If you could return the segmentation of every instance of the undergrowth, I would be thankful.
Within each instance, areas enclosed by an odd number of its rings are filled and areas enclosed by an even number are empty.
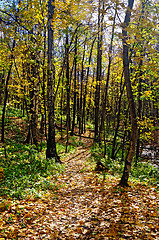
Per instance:
[[[146,162],[139,161],[136,166],[135,160],[131,166],[130,181],[141,182],[144,184],[154,185],[158,187],[156,188],[159,188],[159,173],[158,169],[154,166],[152,165],[150,161]],[[107,154],[104,158],[103,155],[103,146],[99,147],[99,146],[100,145],[96,144],[91,148],[92,160],[95,163],[99,161],[101,161],[109,171],[108,171],[105,173],[104,174],[110,174],[114,176],[121,177],[123,172],[124,166],[124,161],[121,157],[119,153],[118,157],[114,160],[113,160],[110,158],[111,146],[107,146],[106,152],[107,150]],[[103,174],[102,172],[100,173]]]
[[[21,110],[16,109],[8,105],[6,111],[5,124],[5,144],[0,143],[0,166],[3,170],[3,178],[0,182],[0,197],[7,198],[21,199],[24,198],[33,197],[37,198],[42,196],[48,191],[53,191],[55,192],[57,188],[61,187],[58,183],[58,176],[63,172],[65,167],[63,164],[59,164],[55,163],[55,159],[46,159],[46,141],[39,143],[38,150],[34,145],[28,144],[23,144],[26,137],[23,133],[24,129],[20,129],[16,122],[14,118],[22,119],[24,124],[26,124],[25,119]],[[60,142],[56,144],[58,154],[64,154],[66,147],[64,142]],[[76,143],[74,147],[71,143],[67,148],[68,152],[73,152],[77,144],[75,139],[71,140]],[[0,109],[0,113],[2,113],[2,109]],[[0,123],[1,125],[1,118]]]
[[[57,180],[59,175],[64,169],[64,165],[59,164],[55,163],[55,159],[46,159],[45,155],[45,151],[39,152],[36,150],[34,146],[30,145],[17,144],[12,141],[12,145],[6,145],[6,159],[3,152],[4,150],[2,147],[0,154],[1,154],[0,167],[2,167],[4,172],[3,178],[1,182],[0,195],[7,198],[26,198],[29,196],[39,197],[46,193],[46,191],[51,190],[55,190],[58,188],[58,184]],[[61,146],[57,149],[61,151]]]
[[[54,159],[46,159],[45,153],[46,149],[46,143],[44,140],[39,146],[40,152],[32,145],[24,144],[24,137],[21,131],[14,121],[14,117],[24,119],[22,112],[23,111],[8,107],[6,112],[5,125],[5,136],[8,133],[13,135],[12,138],[7,138],[4,147],[1,143],[0,154],[0,168],[2,168],[4,172],[4,176],[0,183],[1,186],[0,191],[0,197],[7,198],[13,198],[18,199],[31,197],[30,196],[38,198],[50,191],[56,191],[60,187],[58,184],[58,177],[64,170],[64,165],[57,164]],[[112,149],[111,144],[106,146],[106,156],[103,158],[104,146],[99,147],[96,143],[91,149],[93,163],[100,161],[110,170],[103,174],[110,174],[116,177],[121,177],[123,171],[124,165],[121,155],[122,155],[120,149],[115,160],[110,159]],[[133,181],[139,181],[148,184],[152,184],[159,187],[159,174],[156,168],[149,162],[138,162],[137,165],[133,164],[131,170],[131,174],[130,179]],[[77,146],[83,145],[83,143],[79,141],[77,137],[74,136],[69,138],[68,152],[73,152]],[[65,142],[59,142],[57,145],[57,150],[58,154],[65,154],[66,147]],[[10,116],[13,118],[11,122]]]

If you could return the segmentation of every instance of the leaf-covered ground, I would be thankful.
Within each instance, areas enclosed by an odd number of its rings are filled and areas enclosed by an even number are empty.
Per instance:
[[[118,186],[119,179],[107,174],[104,180],[99,174],[93,172],[90,165],[87,160],[90,156],[89,147],[91,143],[87,142],[85,147],[78,147],[74,153],[61,160],[66,164],[66,168],[64,172],[57,180],[57,185],[63,186],[56,192],[51,192],[40,199],[30,199],[11,201],[8,200],[8,209],[1,212],[0,221],[0,239],[59,239],[66,239],[70,240],[79,239],[140,239],[144,240],[151,239],[159,239],[159,195],[155,187],[151,188],[142,184],[130,183],[130,187],[124,189]]]

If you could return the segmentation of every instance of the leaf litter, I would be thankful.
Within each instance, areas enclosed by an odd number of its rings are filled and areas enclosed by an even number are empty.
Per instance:
[[[107,174],[105,178],[99,178],[99,174],[95,173],[88,161],[90,154],[89,149],[91,142],[87,140],[86,147],[78,147],[74,154],[68,154],[63,160],[66,166],[65,172],[58,177],[57,184],[62,187],[55,192],[51,191],[41,198],[37,199],[27,199],[11,201],[8,200],[8,208],[2,211],[0,217],[0,239],[23,239],[27,240],[32,239],[66,239],[70,240],[79,239],[131,239],[140,239],[145,240],[150,239],[159,239],[159,195],[155,187],[150,187],[140,183],[134,183],[130,182],[130,187],[126,188],[122,188],[118,185],[119,179]]]

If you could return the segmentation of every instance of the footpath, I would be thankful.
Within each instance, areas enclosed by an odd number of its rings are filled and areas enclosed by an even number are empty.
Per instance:
[[[85,140],[85,147],[78,147],[73,154],[69,154],[62,160],[66,167],[64,173],[59,176],[57,180],[59,186],[63,186],[55,192],[51,192],[41,199],[29,199],[16,201],[9,211],[1,213],[0,224],[0,239],[21,239],[25,240],[40,239],[44,240],[51,239],[73,240],[80,239],[103,239],[107,240],[116,239],[143,239],[141,240],[159,239],[159,195],[155,188],[150,188],[141,184],[135,184],[131,183],[131,187],[124,189],[118,186],[119,180],[109,174],[104,178],[92,170],[91,164],[88,160],[90,156],[90,147],[92,143],[90,140]]]

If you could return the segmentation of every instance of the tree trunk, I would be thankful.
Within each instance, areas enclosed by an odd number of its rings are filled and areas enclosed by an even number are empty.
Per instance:
[[[15,46],[15,38],[13,41],[12,51],[11,49],[10,65],[6,81],[4,95],[4,101],[2,113],[2,122],[1,135],[2,133],[1,137],[1,141],[4,142],[4,127],[5,113],[6,107],[8,96],[8,85],[11,73],[11,71],[13,63],[13,57],[14,59],[13,53]]]
[[[120,183],[121,186],[128,186],[128,180],[131,168],[131,166],[133,158],[135,152],[137,136],[137,127],[136,112],[134,98],[133,96],[130,78],[129,62],[128,53],[129,48],[127,42],[126,42],[128,37],[127,36],[127,28],[130,22],[131,11],[133,7],[134,0],[128,0],[128,5],[122,30],[122,34],[123,38],[122,37],[123,47],[123,60],[124,74],[126,86],[128,100],[130,108],[131,126],[131,139],[129,152],[125,161],[125,164],[123,174]]]
[[[46,84],[45,86],[46,76],[46,70],[45,66],[46,52],[46,27],[44,30],[44,44],[43,59],[42,65],[43,73],[43,78],[42,87],[42,91],[44,106],[44,121],[45,133],[45,137],[47,141],[47,127],[46,118],[47,114],[46,107],[46,96],[45,92]]]
[[[79,113],[80,111],[79,117],[80,115],[79,120],[79,133],[80,135],[83,134],[83,129],[82,118],[83,110],[82,112],[83,100],[83,96],[84,80],[84,66],[85,50],[85,43],[84,45],[83,56],[82,60],[81,73],[81,84],[80,99],[80,109]],[[86,42],[86,39],[85,40]]]
[[[101,135],[103,130],[105,118],[106,110],[107,98],[108,88],[110,75],[110,71],[112,59],[112,55],[113,43],[114,36],[115,24],[116,15],[117,13],[117,9],[115,9],[115,13],[113,21],[112,31],[111,42],[110,40],[109,55],[109,59],[108,66],[107,75],[105,88],[104,93],[104,99],[102,103],[101,121],[101,122],[99,130],[99,141],[101,141]]]
[[[31,101],[30,108],[30,112],[31,116],[30,123],[32,135],[33,141],[33,145],[34,143],[37,147],[38,145],[38,101],[39,91],[38,86],[39,88],[39,83],[37,75],[38,75],[37,67],[37,63],[35,53],[32,52],[31,55],[31,59],[32,59],[34,63],[31,64],[31,84],[32,84],[30,88],[30,103]]]
[[[93,74],[91,88],[89,95],[89,100],[88,105],[86,110],[87,114],[87,116],[86,120],[88,121],[89,119],[92,120],[94,116],[93,114],[94,112],[94,107],[92,106],[91,106],[92,93],[93,86],[95,79],[95,68],[93,68]],[[91,108],[92,107],[92,112],[91,110],[90,112]]]
[[[61,114],[60,121],[60,127],[61,139],[63,139],[63,131],[62,129],[63,125],[62,127],[63,123],[63,117],[62,119],[63,113],[63,94],[64,96],[63,91],[63,85],[64,73],[63,71],[62,82],[61,96],[60,103],[60,116]]]
[[[143,59],[142,59],[144,55],[144,45],[142,41],[138,41],[140,42],[138,43],[141,47],[141,57],[139,65],[139,74],[137,74],[138,84],[138,107],[137,114],[139,121],[141,120],[141,116],[142,102],[141,98],[142,92],[142,80],[143,70],[142,72]],[[137,164],[140,153],[140,138],[141,130],[139,125],[138,130],[137,144],[136,149],[136,166]],[[146,2],[142,1],[142,5],[141,16],[140,15],[138,26],[141,22],[141,31],[139,27],[138,29],[140,31],[144,34],[141,20],[145,19],[144,18],[144,17]]]
[[[7,77],[5,88],[4,102],[3,106],[2,115],[2,125],[1,134],[2,132],[1,138],[1,140],[4,144],[4,127],[5,113],[6,107],[8,96],[8,83],[10,78],[12,66],[13,64],[12,59],[10,65],[10,66]]]
[[[2,102],[4,91],[5,79],[4,70],[3,68],[3,73],[0,73],[0,105],[2,105]]]
[[[87,72],[85,83],[85,86],[83,99],[83,103],[82,118],[82,127],[84,124],[84,133],[85,131],[85,117],[86,103],[87,90],[87,86],[89,74],[90,66],[92,55],[93,47],[96,39],[95,37],[92,43],[89,57]]]
[[[139,73],[138,80],[139,78],[138,87],[138,118],[140,122],[141,119],[141,113],[142,103],[141,99],[142,89],[142,71],[141,69],[143,62],[144,61],[140,60],[139,69]],[[138,130],[137,142],[136,151],[136,165],[139,157],[140,149],[140,136],[141,130],[139,125]]]
[[[122,87],[123,72],[122,74],[121,79],[121,87],[119,88],[122,88],[120,92],[120,96],[118,100],[118,104],[119,102],[118,106],[117,121],[117,125],[115,131],[113,140],[112,147],[111,159],[115,160],[115,148],[117,136],[120,124],[120,120],[121,106],[122,95],[123,95],[125,85],[124,83]]]
[[[74,90],[72,91],[74,91],[73,95],[74,93],[73,102],[73,115],[72,126],[71,135],[73,136],[75,124],[76,109],[77,95],[77,91],[76,87],[77,87],[76,85],[77,81],[76,77],[77,79],[77,36],[76,34],[75,43],[75,51],[74,55],[75,53],[74,60],[75,62],[73,63],[75,64],[74,67]]]
[[[99,112],[100,94],[100,84],[101,80],[102,66],[102,31],[101,10],[101,0],[99,0],[98,11],[98,36],[97,53],[97,64],[96,79],[96,83],[95,100],[95,133],[94,140],[97,141],[98,141],[99,127]]]
[[[69,140],[69,136],[70,124],[70,86],[69,82],[70,78],[69,69],[69,39],[68,32],[68,28],[67,26],[66,33],[66,43],[65,47],[66,57],[66,84],[67,100],[67,116],[66,120],[67,132],[66,149],[66,153],[67,152],[67,148]]]
[[[47,102],[48,122],[48,134],[47,143],[46,158],[55,158],[56,163],[57,162],[61,162],[56,150],[55,133],[55,99],[54,94],[55,96],[54,89],[54,85],[55,71],[53,63],[53,37],[52,20],[54,12],[55,5],[55,1],[53,0],[48,0],[48,71],[47,90]]]

